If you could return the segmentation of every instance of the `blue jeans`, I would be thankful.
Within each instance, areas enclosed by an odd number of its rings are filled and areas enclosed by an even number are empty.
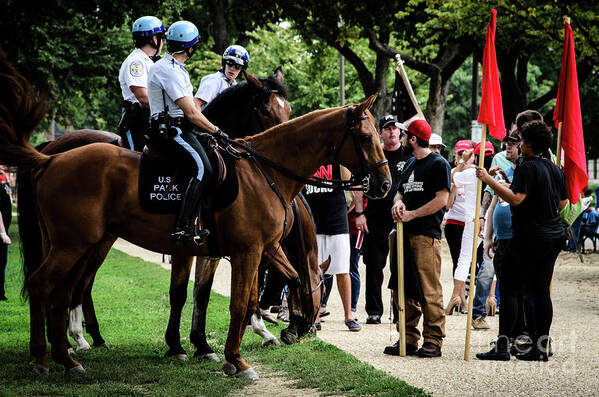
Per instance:
[[[473,304],[473,313],[472,317],[474,318],[487,315],[486,308],[486,300],[490,292],[495,271],[494,272],[493,260],[483,253],[483,262],[476,276],[476,283],[475,294]]]
[[[350,258],[350,270],[349,268],[351,283],[351,311],[356,312],[360,289],[360,277],[358,267],[360,256],[360,251],[355,248],[357,237],[356,235],[350,235],[350,245],[351,249]],[[324,280],[325,292],[322,303],[322,307],[326,307],[333,284],[333,275],[325,275]]]

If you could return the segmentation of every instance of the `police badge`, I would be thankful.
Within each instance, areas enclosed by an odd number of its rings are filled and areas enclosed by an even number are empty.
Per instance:
[[[134,61],[136,62],[131,63],[130,68],[130,74],[135,77],[140,77],[143,73],[143,64],[138,61]]]

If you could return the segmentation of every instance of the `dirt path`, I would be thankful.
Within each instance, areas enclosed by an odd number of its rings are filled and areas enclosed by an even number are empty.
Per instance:
[[[337,346],[355,357],[434,395],[478,395],[482,394],[535,395],[590,395],[598,393],[599,347],[595,334],[599,328],[599,254],[586,254],[582,265],[574,254],[562,253],[557,261],[553,286],[554,318],[551,332],[555,354],[548,363],[527,363],[513,359],[509,362],[484,362],[475,359],[474,353],[488,350],[490,341],[494,340],[498,327],[498,317],[488,319],[491,326],[490,330],[472,332],[470,361],[463,361],[466,320],[466,315],[448,316],[442,358],[436,359],[401,358],[382,355],[383,348],[397,340],[397,333],[387,318],[389,309],[389,290],[384,290],[385,313],[383,325],[368,325],[363,323],[366,317],[364,309],[364,281],[362,286],[357,315],[362,324],[362,331],[358,333],[349,333],[343,322],[343,310],[335,286],[330,298],[328,308],[332,314],[325,318],[322,331],[317,335],[323,340]],[[222,261],[215,277],[213,290],[221,294],[229,296],[230,266],[227,261]],[[162,256],[139,248],[119,239],[115,245],[117,249],[152,262],[161,263]],[[447,246],[444,242],[442,255],[443,261],[442,281],[445,301],[449,299],[452,287],[450,258]],[[362,263],[359,271],[364,278],[365,270]],[[289,388],[288,393],[297,393],[297,389]],[[388,278],[388,265],[385,277],[385,286]],[[285,382],[281,380],[280,386],[284,388]],[[288,395],[282,388],[281,395]]]

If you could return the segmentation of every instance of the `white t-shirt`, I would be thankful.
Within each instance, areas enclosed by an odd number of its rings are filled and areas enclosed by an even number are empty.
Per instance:
[[[476,176],[476,168],[472,167],[460,172],[455,172],[453,178],[457,188],[463,187],[464,191],[464,206],[465,222],[473,222],[474,220],[476,208],[476,198],[477,192],[476,192],[478,180]]]
[[[229,82],[224,74],[220,71],[203,77],[201,81],[197,92],[195,97],[200,99],[206,103],[201,108],[202,112],[204,109],[216,96],[229,87],[237,84],[235,80]]]
[[[138,101],[129,87],[133,86],[148,88],[148,75],[149,71],[154,64],[153,62],[147,54],[139,48],[136,48],[124,61],[121,66],[119,74],[119,81],[123,98],[126,101],[137,103]]]
[[[454,200],[452,205],[448,211],[445,216],[446,219],[450,219],[462,222],[465,222],[465,192],[463,186],[456,186],[456,192]]]
[[[164,105],[168,106],[168,112],[171,117],[183,117],[185,113],[175,103],[176,100],[187,96],[193,99],[193,87],[191,83],[189,75],[183,64],[174,59],[171,54],[166,54],[164,58],[155,63],[150,71],[148,79],[148,92],[151,117],[155,117],[164,110]]]

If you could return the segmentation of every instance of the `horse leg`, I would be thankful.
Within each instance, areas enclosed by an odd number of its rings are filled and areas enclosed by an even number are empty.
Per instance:
[[[88,334],[92,337],[93,343],[93,347],[98,347],[109,348],[105,341],[101,335],[99,329],[99,324],[95,312],[92,296],[91,294],[95,277],[95,274],[88,286],[84,292],[82,304],[83,313],[85,320],[85,327]]]
[[[262,343],[262,347],[273,345],[279,346],[281,344],[276,337],[268,331],[261,317],[258,305],[258,273],[256,273],[253,284],[248,309],[248,313],[252,313],[251,316],[251,323],[253,331],[263,339]]]
[[[117,237],[107,233],[103,237],[101,241],[95,245],[94,249],[90,252],[87,261],[85,280],[86,284],[83,290],[82,303],[83,315],[85,319],[87,333],[92,337],[94,347],[101,347],[108,348],[108,346],[102,337],[99,330],[99,324],[95,312],[92,296],[92,291],[93,285],[97,271],[106,258]]]
[[[33,359],[30,365],[34,373],[44,375],[45,370],[41,367],[48,366],[45,350],[45,342],[41,344],[40,335],[43,339],[44,311],[41,307],[45,301],[49,303],[48,319],[51,329],[48,333],[50,338],[52,356],[55,361],[63,365],[68,373],[75,373],[84,371],[80,364],[71,358],[67,351],[66,336],[66,310],[71,298],[73,282],[81,277],[83,269],[79,268],[73,269],[84,251],[75,249],[67,250],[51,249],[40,267],[26,280],[27,288],[30,293],[31,323],[31,334],[30,349]],[[43,353],[39,350],[43,347]]]
[[[182,309],[186,301],[187,295],[187,288],[193,257],[184,257],[173,254],[172,259],[171,281],[169,293],[170,299],[170,308],[171,306],[169,321],[165,335],[165,340],[170,349],[166,352],[165,357],[169,357],[174,356],[182,360],[188,360],[188,355],[181,345],[180,340],[180,324]]]
[[[85,338],[83,334],[83,324],[82,326],[83,315],[82,304],[78,304],[77,306],[73,308],[69,311],[68,332],[73,339],[76,343],[76,351],[92,349]],[[71,353],[72,347],[69,349],[69,353]],[[69,345],[68,340],[67,341],[67,345]]]
[[[30,367],[34,375],[43,377],[47,377],[49,374],[49,365],[47,356],[45,330],[45,325],[46,311],[45,305],[39,303],[37,299],[35,299],[30,296],[29,302],[30,310],[30,354],[32,359],[29,364]]]
[[[196,347],[195,357],[212,361],[221,361],[207,342],[206,333],[206,315],[214,276],[220,260],[212,260],[208,257],[197,257],[196,262],[194,290],[193,294],[194,300],[194,305],[190,338],[191,343]]]
[[[230,312],[231,316],[228,335],[225,346],[225,355],[226,361],[223,367],[223,371],[228,375],[232,375],[247,378],[251,380],[257,380],[258,376],[254,370],[241,358],[240,351],[240,345],[244,334],[249,301],[252,288],[256,275],[261,253],[255,251],[247,250],[241,250],[237,256],[232,256],[231,261],[232,266]]]

